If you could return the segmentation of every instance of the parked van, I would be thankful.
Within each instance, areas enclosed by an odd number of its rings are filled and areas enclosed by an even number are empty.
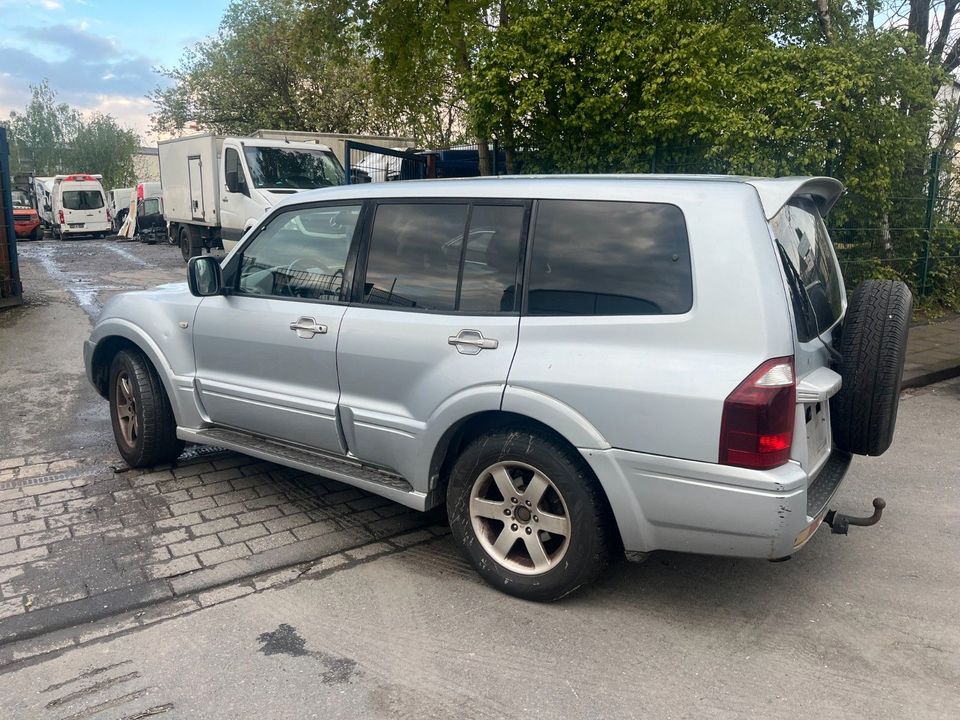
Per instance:
[[[107,201],[107,207],[111,215],[114,231],[118,231],[124,221],[126,216],[129,212],[130,198],[135,189],[131,187],[125,188],[118,188],[107,191],[106,195]]]
[[[106,205],[106,196],[101,183],[102,175],[78,174],[54,177],[51,201],[55,236],[61,240],[71,237],[87,236],[104,237],[112,232],[112,221],[110,212]]]

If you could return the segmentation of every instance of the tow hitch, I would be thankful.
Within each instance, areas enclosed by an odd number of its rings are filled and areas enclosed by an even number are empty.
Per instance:
[[[886,505],[884,499],[877,497],[872,502],[874,509],[873,515],[867,517],[856,517],[843,514],[831,509],[825,516],[823,522],[829,525],[833,534],[847,534],[850,525],[865,527],[871,526],[876,524],[880,521],[884,509]]]

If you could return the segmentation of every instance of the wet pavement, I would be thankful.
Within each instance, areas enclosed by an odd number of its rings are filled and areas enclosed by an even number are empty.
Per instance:
[[[49,241],[18,245],[26,303],[0,315],[0,392],[4,398],[0,427],[0,644],[161,600],[175,598],[264,571],[292,566],[428,524],[433,518],[341,484],[246,457],[209,448],[190,447],[175,465],[135,471],[127,468],[115,449],[107,404],[85,379],[81,348],[95,318],[113,294],[184,280],[185,265],[176,246],[110,241]]]

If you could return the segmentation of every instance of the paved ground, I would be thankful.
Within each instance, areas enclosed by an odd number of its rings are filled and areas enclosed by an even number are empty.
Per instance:
[[[50,241],[19,246],[29,304],[5,314],[0,331],[16,341],[0,348],[0,390],[16,399],[0,419],[4,441],[0,457],[0,643],[195,591],[271,569],[291,566],[425,524],[433,519],[349,487],[239,455],[193,448],[172,467],[157,467],[148,472],[130,471],[115,452],[106,404],[90,389],[77,356],[90,325],[81,308],[95,315],[109,295],[125,289],[181,279],[185,268],[176,247],[133,244]]]
[[[546,607],[516,601],[485,587],[455,551],[441,523],[346,487],[229,453],[189,452],[174,466],[138,472],[126,470],[114,449],[106,407],[83,379],[79,348],[104,300],[119,290],[183,279],[183,265],[176,247],[103,242],[47,243],[20,245],[27,306],[0,313],[0,393],[11,400],[0,407],[0,707],[12,718],[273,717],[794,717],[813,713],[841,717],[952,717],[960,703],[960,629],[953,608],[960,593],[957,471],[960,461],[960,379],[904,394],[896,444],[883,458],[857,460],[839,501],[844,511],[866,510],[873,495],[884,495],[890,506],[881,525],[840,540],[822,532],[793,561],[781,564],[660,554],[643,566],[620,565],[609,580],[566,601]],[[949,325],[912,333],[911,357],[951,338]]]
[[[960,464],[960,379],[908,393],[902,401],[898,439],[883,458],[857,460],[839,501],[845,509],[863,509],[875,493],[888,499],[888,511],[880,525],[839,538],[821,531],[795,559],[781,564],[660,553],[641,566],[620,565],[607,581],[557,604],[536,605],[505,597],[481,583],[446,538],[415,533],[329,557],[301,575],[279,573],[228,586],[115,619],[0,648],[0,704],[9,718],[137,718],[149,711],[161,717],[515,718],[955,718],[960,704],[960,628],[955,601],[960,591],[957,468]]]

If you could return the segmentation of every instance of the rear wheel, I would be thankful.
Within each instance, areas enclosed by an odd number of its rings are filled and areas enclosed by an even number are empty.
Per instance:
[[[886,451],[892,442],[895,428],[913,301],[909,288],[900,281],[866,280],[857,287],[850,301],[840,341],[842,386],[840,392],[831,401],[831,419],[835,444],[839,449],[856,454],[876,456]]]
[[[461,453],[452,470],[447,492],[447,508],[453,535],[480,575],[493,586],[509,594],[535,601],[554,601],[595,580],[609,564],[613,524],[603,496],[588,468],[572,448],[552,437],[529,430],[502,429],[478,437]]]
[[[43,235],[41,226],[36,226],[30,234],[30,240],[35,241],[39,241]]]
[[[179,243],[183,260],[187,262],[193,257],[200,254],[197,245],[199,244],[197,234],[190,226],[182,225],[179,230]]]
[[[184,442],[176,438],[176,422],[164,389],[155,372],[141,352],[137,350],[122,350],[114,357],[109,373],[109,398],[112,424],[117,447],[124,460],[132,467],[144,467],[175,460],[183,450]]]

